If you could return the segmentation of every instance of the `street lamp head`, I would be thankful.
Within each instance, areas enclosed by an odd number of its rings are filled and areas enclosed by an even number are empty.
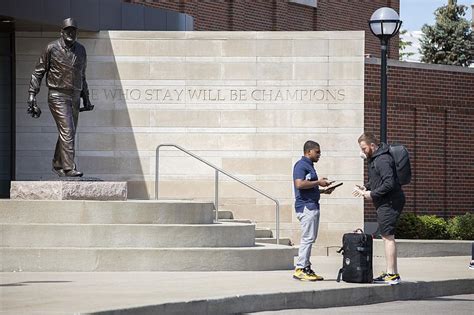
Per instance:
[[[396,34],[399,30],[401,26],[402,22],[399,18],[399,16],[395,10],[391,8],[387,7],[383,7],[376,10],[372,15],[369,21],[369,25],[372,33],[376,36],[382,40],[388,40]]]

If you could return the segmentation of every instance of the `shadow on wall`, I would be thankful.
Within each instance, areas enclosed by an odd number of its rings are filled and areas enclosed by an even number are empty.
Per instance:
[[[12,94],[11,87],[12,83],[11,72],[12,65],[11,46],[11,35],[10,30],[6,31],[2,30],[2,26],[0,24],[0,198],[4,198],[9,196],[11,173],[11,128],[11,100]]]
[[[117,61],[114,49],[120,49],[122,44],[119,40],[115,48],[107,32],[90,33],[79,32],[77,41],[85,46],[88,58],[86,75],[89,87],[91,101],[95,106],[94,111],[80,113],[76,141],[76,166],[87,176],[98,177],[104,180],[129,182],[129,197],[148,199],[149,194],[144,183],[144,167],[148,169],[149,163],[145,160],[140,160],[133,131],[147,126],[146,118],[132,122],[130,111],[141,105],[129,103],[123,94],[122,80],[133,79],[124,72],[119,71],[118,63],[124,60]],[[21,32],[16,34],[17,80],[16,110],[17,114],[17,163],[16,170],[17,180],[50,180],[57,177],[51,172],[51,163],[57,138],[57,129],[47,104],[47,89],[44,78],[40,92],[37,98],[44,114],[38,119],[33,119],[26,114],[26,102],[30,77],[39,56],[48,43],[58,38],[59,32]],[[124,62],[123,66],[133,68],[133,63]]]

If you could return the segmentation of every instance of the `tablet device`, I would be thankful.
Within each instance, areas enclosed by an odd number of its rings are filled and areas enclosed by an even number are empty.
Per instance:
[[[338,182],[340,183],[334,182],[328,186],[324,187],[324,190],[327,190],[335,188],[340,186],[343,185],[343,182]]]

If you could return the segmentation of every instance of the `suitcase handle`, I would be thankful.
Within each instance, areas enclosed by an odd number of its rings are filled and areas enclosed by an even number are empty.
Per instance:
[[[361,228],[358,228],[352,232],[355,233],[356,233],[364,235],[364,241],[368,240],[367,239],[367,236]]]

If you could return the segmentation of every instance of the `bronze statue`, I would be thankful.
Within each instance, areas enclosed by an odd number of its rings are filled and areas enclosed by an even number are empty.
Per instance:
[[[75,152],[75,138],[79,111],[91,111],[94,107],[89,100],[89,92],[85,74],[87,58],[84,46],[77,42],[77,22],[71,18],[67,18],[63,22],[60,38],[48,44],[42,55],[41,55],[32,75],[29,88],[28,113],[34,118],[40,117],[41,111],[36,102],[36,96],[40,89],[42,79],[46,73],[46,84],[49,88],[48,97],[49,108],[55,120],[59,133],[51,169],[60,177],[79,177],[84,174],[77,170],[74,162]],[[80,97],[83,101],[83,107],[80,108]]]

